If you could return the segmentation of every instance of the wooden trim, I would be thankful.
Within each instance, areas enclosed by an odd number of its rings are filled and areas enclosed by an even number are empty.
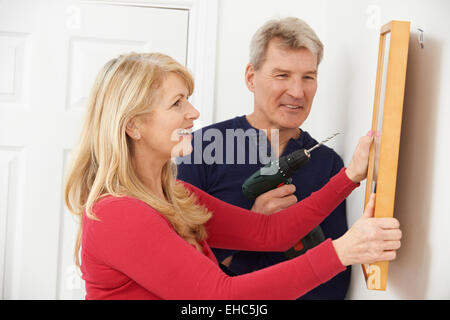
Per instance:
[[[384,102],[378,170],[378,175],[376,186],[375,217],[393,217],[398,163],[404,94],[410,30],[410,22],[404,21],[392,21],[382,27],[380,33],[380,41],[375,95],[372,125],[372,130],[376,131],[378,127],[378,119],[380,108],[380,93],[383,85],[385,85],[385,98]],[[389,262],[385,261],[362,266],[368,288],[372,290],[385,290],[387,285],[388,267]],[[373,145],[369,157],[369,168],[366,186],[365,201],[366,207],[372,190],[375,161],[375,151]],[[385,43],[385,37],[390,32],[390,40],[387,70],[386,83],[382,84]]]
[[[391,32],[392,28],[392,21],[382,26],[380,31],[380,35],[383,35],[387,33]]]

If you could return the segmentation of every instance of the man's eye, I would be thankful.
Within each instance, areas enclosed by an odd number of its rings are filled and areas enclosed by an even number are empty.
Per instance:
[[[310,80],[314,80],[315,78],[311,76],[306,76],[303,78]]]
[[[286,78],[289,76],[286,74],[278,74],[277,77],[280,78]]]

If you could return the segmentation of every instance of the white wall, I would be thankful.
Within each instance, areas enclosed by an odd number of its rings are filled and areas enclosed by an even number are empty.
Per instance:
[[[289,0],[219,0],[219,13],[214,118],[215,122],[250,113],[252,109],[252,97],[244,84],[244,71],[248,58],[248,46],[252,35],[267,19],[292,15],[304,19],[313,27],[325,45],[324,59],[319,68],[319,87],[311,114],[303,127],[319,140],[336,131],[344,133],[330,144],[348,163],[358,139],[370,129],[372,115],[379,37],[378,26],[392,20],[411,20],[411,34],[399,166],[395,216],[400,220],[404,236],[398,259],[390,264],[388,289],[384,292],[366,290],[360,266],[354,266],[348,299],[450,299],[450,240],[447,233],[450,228],[450,206],[446,197],[449,191],[450,170],[447,165],[450,161],[450,126],[446,125],[450,120],[450,94],[448,89],[450,85],[450,23],[447,16],[450,11],[450,0],[400,0],[395,1],[357,0],[323,1]],[[348,220],[351,225],[363,211],[364,183],[348,200]],[[425,46],[422,50],[417,42],[418,28],[425,30]]]

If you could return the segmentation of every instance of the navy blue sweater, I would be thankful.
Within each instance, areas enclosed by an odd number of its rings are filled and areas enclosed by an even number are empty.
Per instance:
[[[253,173],[267,163],[271,148],[266,136],[256,129],[252,128],[244,115],[206,127],[194,132],[193,151],[190,155],[177,159],[178,167],[178,179],[185,181],[228,203],[250,210],[254,202],[247,199],[242,192],[242,184]],[[343,162],[339,155],[329,147],[322,146],[313,151],[309,162],[292,176],[293,183],[296,187],[295,195],[299,201],[307,197],[313,192],[318,190],[343,167]],[[234,255],[229,269],[238,275],[251,272],[287,260],[282,252],[261,252],[237,251],[212,248],[219,262],[231,255]],[[350,279],[350,266],[344,272],[306,294],[299,299],[344,299],[347,291]],[[336,239],[347,231],[346,209],[344,201],[320,224],[326,238]],[[285,155],[302,148],[312,148],[317,142],[306,131],[302,131],[298,139],[290,139],[282,155]]]

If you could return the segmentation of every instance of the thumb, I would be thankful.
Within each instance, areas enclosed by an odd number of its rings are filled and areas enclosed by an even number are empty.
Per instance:
[[[375,193],[372,193],[370,196],[369,202],[368,202],[363,214],[363,217],[368,218],[370,218],[374,216],[375,200]]]
[[[369,131],[366,136],[361,137],[359,143],[359,148],[362,153],[362,155],[366,155],[368,157],[371,145],[372,145],[374,139],[374,135],[372,131]]]

